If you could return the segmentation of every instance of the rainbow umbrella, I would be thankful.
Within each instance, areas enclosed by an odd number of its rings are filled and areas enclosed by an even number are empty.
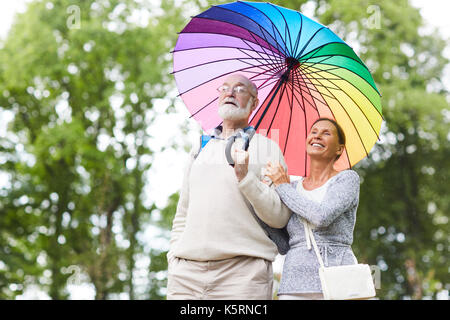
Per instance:
[[[260,103],[250,117],[250,123],[258,132],[276,141],[282,150],[291,175],[307,175],[309,166],[305,143],[307,134],[313,122],[320,117],[334,118],[344,129],[347,140],[345,151],[334,167],[338,170],[349,168],[368,155],[379,136],[382,119],[380,96],[369,70],[349,46],[329,29],[298,12],[268,3],[238,1],[232,3],[214,6],[193,18],[180,33],[174,51],[174,75],[180,95],[192,116],[207,131],[221,124],[222,120],[218,115],[218,94],[216,90],[228,75],[236,73],[245,75],[257,85]]]

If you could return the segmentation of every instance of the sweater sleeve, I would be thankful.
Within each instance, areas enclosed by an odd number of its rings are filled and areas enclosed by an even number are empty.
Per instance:
[[[257,216],[269,226],[275,228],[283,228],[287,223],[291,214],[289,208],[281,202],[280,198],[274,188],[268,186],[259,180],[253,172],[249,171],[244,179],[241,180],[238,186],[241,191],[251,204]]]
[[[276,187],[276,190],[282,200],[291,210],[316,227],[327,227],[340,215],[356,204],[358,203],[360,182],[358,174],[352,170],[347,170],[339,174],[335,181],[331,181],[323,200],[319,203],[309,200],[298,192],[295,187],[298,181],[291,184],[283,184]]]
[[[191,151],[189,157],[189,161],[185,169],[184,175],[180,192],[180,195],[175,215],[172,226],[170,241],[170,249],[167,255],[169,262],[173,256],[173,252],[175,247],[185,228],[186,220],[186,216],[189,204],[189,177],[191,168],[194,161],[195,150],[199,148],[194,147]]]

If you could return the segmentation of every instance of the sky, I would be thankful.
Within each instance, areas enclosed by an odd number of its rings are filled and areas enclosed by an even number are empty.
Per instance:
[[[182,176],[188,153],[177,151],[169,148],[157,154],[147,177],[150,182],[147,190],[148,200],[155,203],[160,208],[164,207],[169,195],[178,191],[181,185],[180,177]],[[154,137],[152,146],[157,150],[174,142],[180,144],[191,143],[198,138],[200,127],[192,118],[188,120],[189,114],[180,100],[175,105],[176,113],[160,115],[148,130]],[[444,38],[450,39],[450,20],[447,15],[450,10],[450,0],[410,0],[413,6],[418,7],[427,25],[422,32],[427,33],[433,28],[437,28]],[[16,13],[24,11],[29,0],[0,0],[0,39],[4,39],[12,23]],[[69,289],[72,299],[92,299],[94,294],[93,287],[87,286],[73,286]],[[36,299],[47,299],[48,295],[38,290],[31,290],[21,298]],[[186,138],[177,133],[181,124],[186,124],[190,132]],[[167,102],[160,100],[155,105],[156,112],[161,112],[168,107]],[[450,65],[445,71],[444,85],[450,91]],[[274,271],[280,272],[283,261],[280,255],[274,263]],[[144,233],[144,238],[149,239],[155,234],[155,229],[150,228]],[[444,56],[450,59],[450,44],[444,52]],[[0,125],[0,136],[5,135],[5,127]],[[0,111],[0,120],[5,121],[5,114]]]

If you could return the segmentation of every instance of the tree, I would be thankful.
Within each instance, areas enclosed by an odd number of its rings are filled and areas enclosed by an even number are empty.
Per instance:
[[[73,265],[78,266],[94,285],[97,299],[104,299],[126,291],[131,299],[137,298],[134,275],[136,258],[143,254],[144,243],[139,241],[138,235],[146,226],[154,206],[145,204],[144,188],[147,182],[145,176],[151,165],[153,154],[147,129],[156,115],[152,110],[154,99],[162,98],[172,86],[170,76],[170,51],[180,21],[182,6],[175,5],[174,1],[164,1],[159,8],[150,2],[120,1],[63,1],[30,2],[25,13],[18,16],[0,52],[0,106],[14,115],[8,129],[14,141],[1,140],[2,170],[8,174],[10,187],[2,190],[0,210],[0,262],[7,267],[0,268],[0,297],[9,298],[21,294],[27,285],[36,284],[47,290],[52,299],[64,299],[68,297],[67,282],[71,274],[63,270]]]

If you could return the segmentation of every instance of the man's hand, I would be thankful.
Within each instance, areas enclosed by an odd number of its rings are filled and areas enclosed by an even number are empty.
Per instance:
[[[246,176],[248,172],[249,154],[247,151],[243,150],[235,149],[233,155],[233,159],[235,163],[234,168],[237,179],[239,182]]]

